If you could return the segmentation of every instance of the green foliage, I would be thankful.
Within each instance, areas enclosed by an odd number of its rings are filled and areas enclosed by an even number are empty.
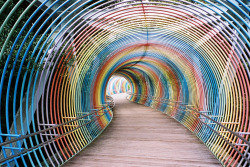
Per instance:
[[[5,50],[4,50],[2,59],[0,61],[0,74],[2,74],[3,70],[3,68],[10,53],[12,47],[16,38],[21,30],[22,27],[26,22],[29,18],[33,11],[29,11],[21,20],[21,21],[17,28],[14,30],[12,35],[10,39],[7,43]],[[7,23],[4,27],[3,30],[0,35],[0,42],[1,50],[3,49],[2,47],[6,41],[6,39],[16,21],[23,12],[25,9],[27,5],[24,3],[14,13],[10,18]],[[41,70],[43,66],[36,63],[35,62],[35,56],[33,59],[31,56],[33,50],[41,36],[42,35],[40,35],[36,37],[36,38],[28,52],[28,54],[24,61],[22,68],[23,71],[29,71],[33,68],[36,70]],[[15,46],[9,62],[7,68],[7,72],[5,76],[8,76],[13,66],[14,61],[23,40],[28,32],[31,25],[29,25],[22,33],[20,38]],[[15,65],[16,67],[14,75],[16,75],[19,67],[30,42],[34,35],[33,31],[28,37],[28,38],[24,44],[21,51],[16,64]],[[5,9],[0,18],[0,26],[4,22],[7,17],[9,13],[14,7],[17,2],[17,1],[12,0]],[[0,6],[4,5],[5,0],[0,0]],[[39,47],[36,52],[35,54],[36,56],[41,47]],[[30,63],[30,65],[28,68],[28,63]]]
[[[10,56],[10,52],[15,40],[17,37],[23,26],[30,17],[31,15],[36,9],[35,7],[31,8],[22,18],[18,25],[11,36],[10,40],[6,41],[7,38],[13,26],[29,4],[24,1],[7,21],[7,22],[2,31],[0,35],[0,50],[4,49],[3,56],[0,60],[0,76],[2,76],[4,65],[5,67],[7,59],[9,55],[10,60],[7,66],[7,71],[4,76],[4,80],[2,92],[0,92],[2,96],[1,101],[1,120],[2,132],[6,134],[6,121],[5,119],[9,118],[10,126],[14,118],[13,117],[13,113],[16,112],[13,108],[14,98],[14,89],[17,78],[18,71],[24,57],[24,60],[24,62],[21,68],[22,69],[21,74],[19,81],[17,90],[18,90],[16,99],[20,99],[20,93],[22,82],[24,78],[24,75],[27,71],[27,79],[30,75],[30,71],[33,69],[36,71],[44,69],[43,64],[41,65],[35,62],[36,57],[42,45],[40,45],[35,52],[34,57],[31,57],[32,53],[40,38],[41,38],[42,32],[36,37],[30,48],[26,57],[24,55],[27,49],[30,42],[34,36],[36,29],[29,35],[26,41],[22,47],[21,44],[34,22],[37,17],[34,18],[29,25],[25,28],[15,46],[12,54]],[[6,7],[2,13],[0,19],[0,26],[2,25],[11,11],[18,2],[18,0],[11,0]],[[9,97],[10,98],[6,99],[7,87],[9,82],[10,72],[13,68],[14,71],[10,84],[11,84],[9,92]],[[6,106],[5,104],[8,99],[8,107],[9,113],[7,117],[5,114]],[[17,59],[16,64],[14,62],[19,49],[22,48],[20,53]],[[6,1],[7,0],[0,0],[0,9]],[[17,100],[15,105],[17,110],[19,107],[19,100]],[[25,81],[25,90],[27,86],[27,81]],[[2,47],[6,42],[6,47],[4,48]],[[39,27],[41,25],[37,25],[36,28]],[[12,67],[15,65],[15,68]],[[41,44],[43,44],[43,40]]]

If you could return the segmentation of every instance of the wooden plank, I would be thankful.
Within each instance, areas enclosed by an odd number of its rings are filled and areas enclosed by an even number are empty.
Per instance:
[[[125,94],[120,94],[118,95],[114,95],[114,98],[116,105],[114,109],[114,118],[109,127],[105,130],[101,136],[89,146],[73,158],[67,162],[64,166],[73,167],[99,167],[141,166],[190,166],[206,166],[213,167],[222,166],[219,162],[209,150],[198,138],[183,126],[173,119],[162,113],[145,106],[133,103],[125,99]]]

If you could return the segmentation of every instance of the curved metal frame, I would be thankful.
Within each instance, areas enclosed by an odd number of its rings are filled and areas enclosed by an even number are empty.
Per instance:
[[[112,119],[113,115],[111,108],[114,104],[109,96],[106,96],[106,89],[110,78],[113,74],[123,76],[131,85],[131,101],[147,105],[166,113],[176,119],[199,137],[225,166],[249,166],[249,141],[250,127],[249,118],[250,74],[249,70],[250,40],[250,14],[249,2],[244,2],[240,0],[229,0],[225,1],[215,0],[192,0],[192,2],[184,0],[175,1],[171,0],[149,1],[138,0],[118,1],[113,0],[109,1],[100,0],[96,2],[79,0],[54,1],[46,0],[42,2],[35,0],[25,6],[25,1],[20,0],[10,12],[5,10],[12,0],[7,0],[0,9],[0,13],[9,13],[7,18],[3,19],[0,29],[1,34],[6,27],[10,19],[14,19],[13,27],[8,32],[1,48],[0,59],[5,65],[1,67],[0,100],[0,115],[5,117],[0,120],[1,163],[8,166],[49,165],[56,166],[61,165],[92,142],[108,125]],[[12,18],[16,11],[22,7],[25,11],[17,18]],[[20,26],[20,22],[28,15],[26,23]],[[36,70],[35,65],[39,64],[42,69]],[[7,53],[7,47],[10,43],[12,47]],[[18,35],[12,36],[17,29]],[[6,123],[6,130],[1,126]],[[16,39],[11,43],[10,38]],[[33,65],[30,59],[34,59]]]

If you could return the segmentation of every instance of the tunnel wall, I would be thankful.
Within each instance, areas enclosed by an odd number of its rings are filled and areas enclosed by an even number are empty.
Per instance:
[[[132,87],[128,99],[134,102],[146,105],[167,114],[177,120],[195,134],[205,144],[224,166],[249,166],[249,135],[250,131],[249,120],[249,82],[250,28],[249,1],[245,0],[178,0],[107,1],[59,0],[27,0],[0,0],[0,43],[1,47],[0,56],[0,122],[0,163],[4,166],[60,166],[78,153],[99,136],[112,120],[113,116],[112,107],[112,100],[106,93],[108,82],[112,76],[117,75],[124,77]]]

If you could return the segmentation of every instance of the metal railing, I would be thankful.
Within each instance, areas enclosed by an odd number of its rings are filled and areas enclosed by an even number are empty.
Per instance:
[[[185,124],[186,127],[195,134],[196,134],[199,139],[209,148],[213,147],[220,146],[220,151],[218,155],[210,149],[222,164],[226,166],[228,162],[226,159],[231,159],[229,160],[237,161],[237,166],[250,166],[250,143],[249,138],[250,132],[240,132],[234,131],[225,126],[225,124],[236,124],[233,122],[219,122],[212,118],[219,117],[218,115],[212,115],[204,114],[208,111],[200,111],[197,109],[190,106],[179,101],[175,101],[168,99],[164,99],[152,96],[144,96],[141,98],[149,99],[153,101],[151,107],[155,108],[155,106],[165,104],[172,107],[176,109],[175,113],[170,115],[169,111],[162,111],[170,116],[174,118],[181,123],[177,116],[185,114],[186,119],[190,120],[190,124]],[[216,140],[214,138],[212,142],[208,140],[204,141],[204,137],[212,137],[216,136]],[[141,94],[128,94],[132,96],[141,97]],[[192,128],[194,120],[196,121],[196,128]],[[225,142],[219,143],[215,142],[220,139]],[[229,139],[229,136],[234,139],[232,140]],[[223,146],[225,143],[228,147]],[[216,129],[220,129],[219,131]],[[237,154],[235,157],[235,153]]]
[[[75,117],[71,119],[72,120],[59,124],[41,124],[38,126],[47,126],[48,128],[38,131],[37,132],[25,135],[18,135],[4,134],[0,134],[1,136],[5,136],[16,137],[13,139],[9,140],[2,143],[0,143],[0,147],[2,147],[2,149],[6,149],[19,150],[19,152],[13,155],[8,156],[4,159],[0,159],[0,164],[2,165],[6,165],[6,164],[16,160],[28,154],[33,152],[35,150],[40,149],[76,131],[83,127],[85,127],[90,124],[96,121],[102,117],[114,107],[115,103],[113,102],[113,98],[109,96],[108,101],[97,109],[90,109],[91,111],[89,113],[79,117]],[[14,145],[22,140],[28,139],[36,136],[51,136],[51,138],[39,144],[34,146],[27,149],[20,147],[13,147],[10,145]],[[73,126],[74,128],[62,134],[56,133],[50,134],[52,133],[46,133],[49,132],[54,131],[59,128],[66,126]],[[94,117],[90,119],[84,119],[90,116]],[[84,123],[80,123],[81,120],[84,120]]]

